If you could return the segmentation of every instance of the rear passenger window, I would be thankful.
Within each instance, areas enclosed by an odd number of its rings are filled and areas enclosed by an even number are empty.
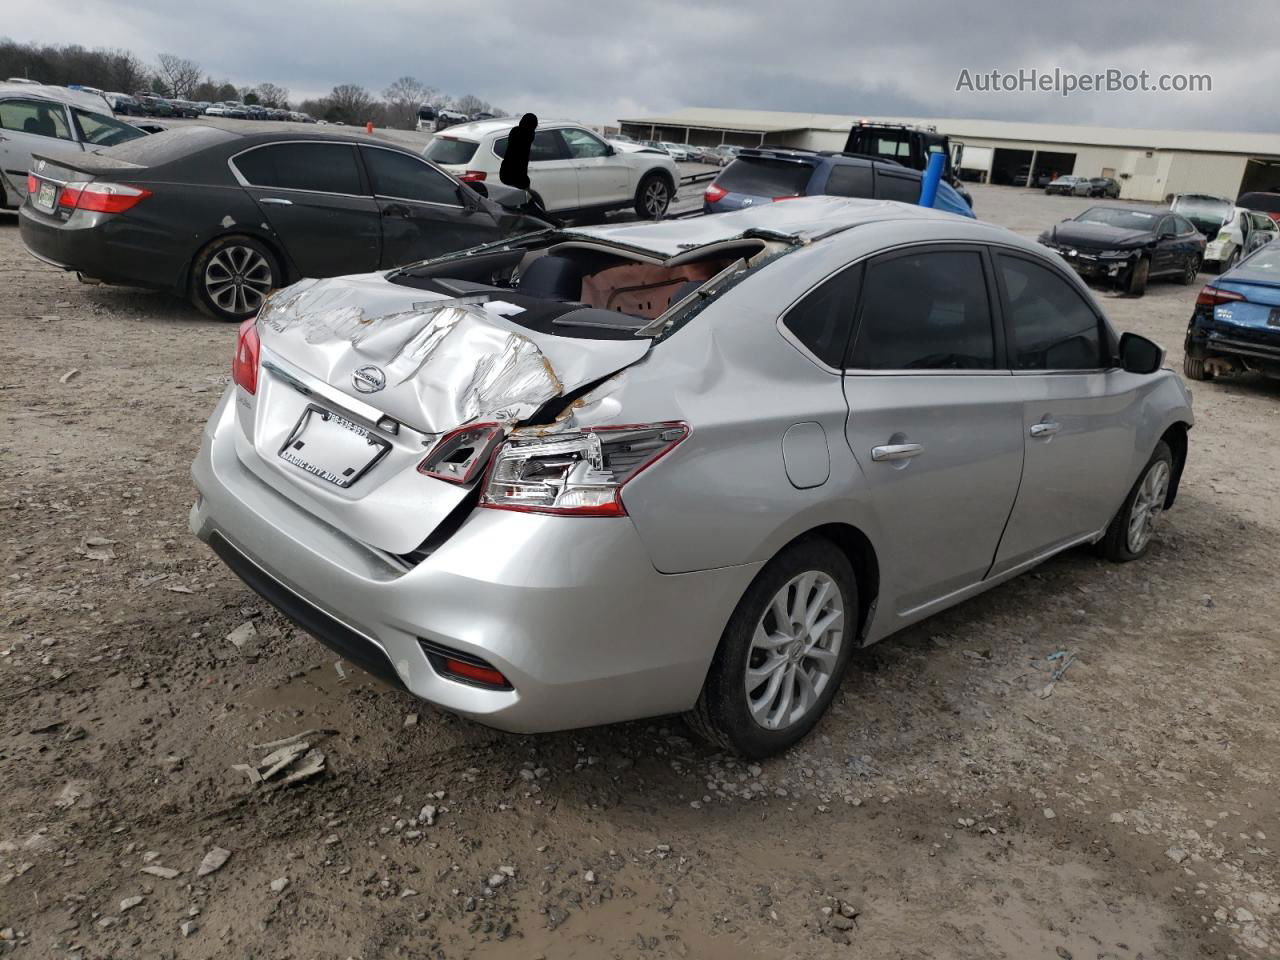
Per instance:
[[[851,367],[868,370],[945,370],[994,369],[995,351],[991,312],[981,256],[977,251],[936,251],[888,257],[869,264],[863,284],[862,306]]]
[[[384,197],[460,206],[458,187],[448,178],[417,158],[393,151],[372,147],[362,147],[362,152],[375,195]]]
[[[831,367],[838,368],[843,365],[856,308],[858,292],[862,274],[862,264],[857,264],[828,279],[813,290],[787,312],[783,320],[784,326],[821,361]]]
[[[356,195],[363,195],[354,146],[349,144],[296,142],[276,144],[257,148],[236,157],[232,162],[249,184],[256,186]]]
[[[1067,370],[1098,369],[1104,366],[1099,318],[1076,290],[1052,270],[1022,258],[998,254],[997,261],[1004,285],[1013,329],[1015,370]]]
[[[872,169],[870,165],[842,164],[832,168],[825,190],[825,194],[832,195],[865,198],[872,198],[874,195],[872,179]]]
[[[922,182],[920,178],[902,174],[877,171],[876,178],[876,198],[914,204],[918,204],[921,194]]]
[[[558,132],[554,130],[535,131],[530,151],[530,162],[541,162],[568,159],[569,155]],[[504,159],[509,138],[503,137],[495,141],[493,149],[496,155]]]
[[[10,99],[0,102],[0,128],[45,137],[66,140],[71,140],[72,136],[66,120],[66,116],[63,106],[59,103],[37,100]]]

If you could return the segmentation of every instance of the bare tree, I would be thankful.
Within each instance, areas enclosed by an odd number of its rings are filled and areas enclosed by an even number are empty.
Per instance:
[[[382,93],[386,103],[388,125],[404,129],[411,129],[416,126],[418,110],[422,104],[431,102],[439,94],[434,88],[422,83],[412,76],[402,76],[387,87]]]
[[[481,112],[489,112],[490,107],[489,103],[472,94],[467,94],[457,98],[454,102],[453,109],[468,116]]]
[[[255,89],[260,103],[268,107],[288,109],[289,89],[270,83],[262,83]]]
[[[168,95],[181,99],[190,99],[195,88],[202,79],[200,66],[196,62],[169,54],[159,54],[159,76]]]
[[[350,124],[363,123],[372,118],[375,101],[363,87],[351,84],[344,84],[334,87],[327,99],[328,107],[326,114],[329,119]]]

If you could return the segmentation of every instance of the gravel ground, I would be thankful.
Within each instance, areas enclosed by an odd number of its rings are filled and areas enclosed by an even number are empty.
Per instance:
[[[13,221],[0,219],[0,471],[5,572],[0,627],[0,955],[42,957],[503,958],[691,957],[696,958],[1261,958],[1280,950],[1277,795],[1280,510],[1273,495],[1280,384],[1250,377],[1195,386],[1197,424],[1181,494],[1144,561],[1117,567],[1079,550],[860,653],[829,716],[799,749],[756,766],[704,749],[675,718],[539,737],[511,737],[441,713],[344,665],[265,606],[187,533],[188,469],[202,423],[227,379],[234,331],[163,295],[82,285],[24,253]],[[1195,288],[1157,281],[1142,300],[1099,296],[1117,324],[1158,339],[1176,366]],[[973,188],[982,215],[1030,235],[1087,202],[998,187]],[[252,782],[273,741],[306,731],[306,750],[284,772],[324,769],[289,786]],[[1058,650],[1075,657],[1058,683],[1048,683]]]

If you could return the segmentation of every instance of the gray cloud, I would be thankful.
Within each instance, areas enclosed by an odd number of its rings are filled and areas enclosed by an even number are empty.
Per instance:
[[[406,73],[451,94],[471,93],[509,108],[598,122],[697,105],[877,115],[896,114],[1097,123],[1116,126],[1276,131],[1280,126],[1270,96],[1280,71],[1280,48],[1270,41],[1280,20],[1273,0],[1239,0],[1226,15],[1198,4],[1160,0],[1086,0],[1027,8],[984,0],[948,5],[912,0],[854,6],[840,0],[647,3],[578,0],[431,2],[388,0],[373,3],[222,0],[215,11],[177,14],[170,0],[48,0],[9,12],[4,29],[16,40],[128,47],[150,61],[161,51],[196,58],[214,77],[245,85],[268,81],[287,86],[296,97],[322,94],[338,83],[357,83],[375,91]],[[1115,69],[1211,74],[1211,94],[986,94],[955,92],[959,72],[1056,68],[1079,73]]]

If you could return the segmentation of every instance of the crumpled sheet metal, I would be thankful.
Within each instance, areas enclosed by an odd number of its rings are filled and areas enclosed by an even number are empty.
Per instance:
[[[406,422],[430,432],[443,432],[472,421],[512,422],[527,418],[565,389],[547,357],[531,338],[498,324],[480,305],[487,296],[432,300],[431,295],[388,284],[372,287],[358,282],[341,284],[304,280],[273,298],[258,320],[267,344],[319,378],[374,404]],[[351,392],[351,373],[369,363],[382,369],[387,386],[374,397]],[[406,293],[416,302],[405,305]]]

